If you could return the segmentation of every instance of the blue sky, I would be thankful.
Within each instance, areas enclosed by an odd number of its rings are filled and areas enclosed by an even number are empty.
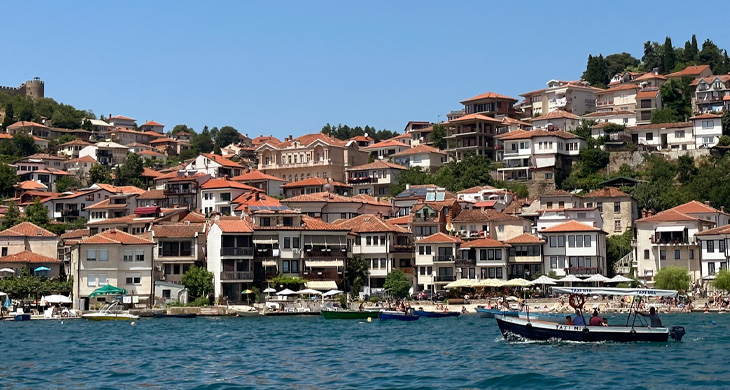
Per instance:
[[[270,135],[281,137],[319,131],[325,123],[369,126],[401,131],[409,120],[442,121],[448,111],[462,108],[458,101],[489,91],[513,96],[544,87],[548,79],[578,79],[584,70],[588,54],[628,52],[640,59],[644,40],[663,42],[668,34],[679,47],[695,33],[700,44],[709,37],[721,48],[730,48],[730,36],[707,11],[693,12],[689,2],[591,2],[379,1],[357,2],[329,1],[215,1],[110,1],[96,2],[18,1],[2,3],[0,85],[15,86],[37,75],[46,82],[46,97],[100,114],[126,115],[136,118],[140,124],[151,119],[166,125],[166,131],[181,122],[199,131],[204,126],[232,126],[249,136]],[[723,15],[726,3],[713,4],[714,15]]]

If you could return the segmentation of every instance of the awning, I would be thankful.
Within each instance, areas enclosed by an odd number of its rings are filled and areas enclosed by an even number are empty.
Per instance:
[[[530,157],[529,155],[523,156],[524,155],[520,155],[518,156],[505,156],[504,155],[503,160],[510,160],[525,159],[529,159]],[[524,167],[527,168],[529,167]]]
[[[262,266],[266,267],[270,267],[277,266],[277,261],[275,260],[266,260],[262,261]]]
[[[612,288],[608,287],[598,288],[574,287],[552,287],[553,293],[564,294],[589,295],[607,295],[618,296],[622,295],[639,296],[649,296],[647,297],[655,296],[672,297],[677,295],[677,290],[662,290],[645,288],[641,289],[625,288]]]
[[[160,207],[156,206],[149,206],[147,207],[139,207],[135,208],[134,213],[135,214],[139,215],[143,215],[159,213],[160,211]]]
[[[676,226],[660,226],[656,228],[656,232],[682,232],[685,230],[685,226],[678,226],[674,225]]]
[[[254,244],[266,244],[270,245],[277,244],[279,240],[275,239],[254,239],[252,240]]]
[[[335,281],[310,281],[306,283],[305,284],[306,287],[311,289],[324,291],[337,289],[337,285]]]
[[[305,261],[305,266],[308,267],[340,267],[344,266],[344,264],[343,260],[309,260]]]

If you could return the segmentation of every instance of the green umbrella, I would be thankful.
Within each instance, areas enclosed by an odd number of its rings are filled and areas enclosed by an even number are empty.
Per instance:
[[[127,290],[110,285],[105,285],[105,286],[98,288],[89,294],[89,298],[91,298],[100,295],[127,295]]]
[[[247,289],[243,291],[242,294],[250,294],[255,292],[249,289]]]

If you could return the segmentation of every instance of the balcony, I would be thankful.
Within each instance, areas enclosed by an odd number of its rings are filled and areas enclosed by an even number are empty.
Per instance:
[[[456,276],[454,275],[438,275],[434,277],[434,281],[437,282],[452,282],[456,280]]]
[[[598,101],[596,105],[600,107],[602,106],[613,105],[614,103],[613,99],[608,101]]]
[[[366,184],[371,182],[373,178],[369,177],[349,177],[348,179],[348,183],[351,184]]]
[[[456,256],[452,255],[436,255],[438,256],[434,256],[434,262],[453,262],[457,261],[461,259]]]
[[[61,215],[65,217],[70,216],[79,216],[79,210],[77,209],[66,209],[61,211]]]
[[[223,271],[225,272],[221,272],[221,281],[253,281],[253,272],[245,272],[233,271],[227,272]]]
[[[391,252],[398,253],[411,253],[415,251],[415,245],[411,244],[396,244],[391,247]]]
[[[346,256],[347,251],[347,247],[331,247],[333,248],[319,249],[320,250],[314,249],[307,249],[304,251],[306,258],[340,258]]]
[[[413,275],[415,272],[415,271],[414,267],[399,267],[401,268],[397,268],[405,274],[409,275]]]
[[[602,274],[602,270],[600,268],[594,267],[571,267],[567,268],[567,274],[579,275],[583,275]]]
[[[244,247],[240,248],[236,247],[223,247],[220,251],[220,256],[253,256],[255,250],[251,247]]]
[[[338,280],[342,279],[342,273],[340,272],[330,270],[324,271],[315,271],[305,270],[303,273],[305,279],[312,281],[323,280]]]
[[[163,191],[164,196],[165,195],[182,195],[193,194],[197,194],[197,190],[192,188],[174,188],[170,189],[168,188]]]
[[[455,261],[455,265],[463,267],[476,266],[476,261],[475,259],[461,258]]]

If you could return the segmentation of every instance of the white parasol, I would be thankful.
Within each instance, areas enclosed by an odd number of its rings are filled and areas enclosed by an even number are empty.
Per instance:
[[[289,289],[285,289],[276,293],[276,295],[293,295],[298,293]]]
[[[583,282],[584,280],[579,278],[572,274],[570,274],[556,281],[559,282]]]
[[[337,290],[331,290],[324,293],[323,296],[327,297],[330,296],[338,295],[343,293],[343,291]]]
[[[536,279],[531,282],[532,285],[555,285],[556,283],[556,279],[551,278],[545,275],[541,275],[540,277]]]
[[[632,282],[635,280],[626,277],[622,275],[617,275],[610,279],[610,282],[616,282],[621,283],[628,282]]]
[[[42,300],[48,302],[46,303],[55,304],[65,304],[70,303],[72,302],[70,298],[66,296],[62,295],[50,295],[42,297]]]
[[[607,282],[612,280],[600,274],[593,274],[595,275],[592,275],[588,278],[581,281],[585,282]]]
[[[277,291],[273,288],[269,287],[264,290],[263,289],[263,293],[274,293]]]
[[[322,292],[312,289],[305,289],[297,292],[296,293],[296,294],[303,295],[322,295]]]

